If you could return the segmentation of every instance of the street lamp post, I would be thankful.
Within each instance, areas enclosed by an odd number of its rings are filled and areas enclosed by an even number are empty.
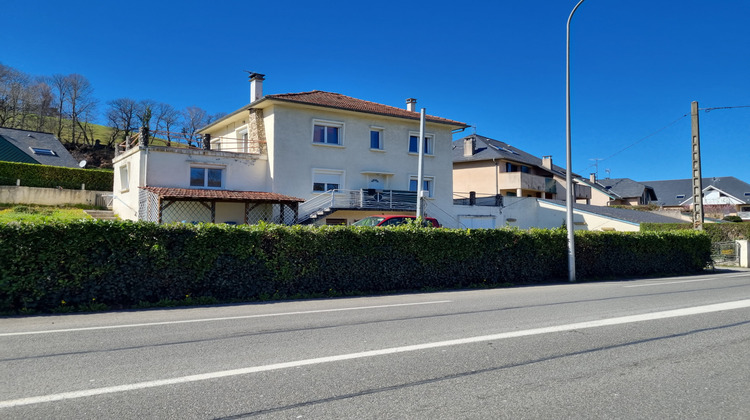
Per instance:
[[[572,10],[567,21],[566,54],[566,190],[567,197],[566,200],[566,225],[568,237],[568,253],[569,281],[573,283],[576,279],[575,270],[575,246],[573,216],[573,203],[575,198],[574,187],[572,180],[572,164],[571,141],[571,123],[570,100],[570,25],[573,15],[584,0],[580,0]]]

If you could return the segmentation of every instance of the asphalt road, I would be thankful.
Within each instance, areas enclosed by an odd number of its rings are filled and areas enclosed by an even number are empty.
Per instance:
[[[750,357],[750,271],[736,271],[687,277],[517,288],[178,309],[0,319],[0,419],[202,418],[359,419],[406,418],[412,419],[505,418],[698,418],[745,419],[750,417]]]

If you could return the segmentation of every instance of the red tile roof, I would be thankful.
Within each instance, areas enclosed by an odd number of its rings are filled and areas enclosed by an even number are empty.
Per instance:
[[[162,198],[171,199],[200,199],[224,201],[284,202],[302,202],[306,200],[294,197],[275,193],[250,191],[238,191],[203,189],[174,188],[164,187],[140,187],[143,189],[153,193]]]
[[[336,93],[315,90],[309,92],[278,94],[266,95],[263,99],[275,100],[300,103],[320,106],[390,116],[417,120],[421,117],[419,112],[413,112],[406,109],[390,106],[354,98]],[[465,127],[469,125],[460,122],[435,116],[426,115],[426,121],[460,126]]]

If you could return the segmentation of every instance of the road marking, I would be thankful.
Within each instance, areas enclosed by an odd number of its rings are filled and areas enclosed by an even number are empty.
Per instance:
[[[686,280],[673,281],[642,284],[634,285],[627,285],[622,287],[626,288],[630,288],[645,287],[665,285],[673,284],[690,283],[695,282],[710,281],[714,281],[718,279],[715,277],[708,277],[710,278],[705,278]],[[742,277],[746,275],[740,274],[741,275],[722,276],[722,278],[731,277],[729,278],[738,277]]]
[[[131,324],[116,325],[62,329],[5,333],[0,333],[0,337],[42,334],[60,333],[99,330],[141,327],[207,322],[258,318],[312,314],[321,313],[349,311],[400,307],[411,306],[450,303],[450,299],[442,301],[416,302],[410,303],[341,308],[290,312],[227,317],[222,317],[212,318],[171,321]]]
[[[750,307],[750,299],[738,301],[665,311],[590,321],[547,327],[435,342],[317,358],[206,373],[194,375],[122,385],[9,400],[0,401],[0,408],[6,408],[72,399],[172,385],[195,382],[290,368],[394,354],[451,346],[561,332],[679,317],[746,308]]]

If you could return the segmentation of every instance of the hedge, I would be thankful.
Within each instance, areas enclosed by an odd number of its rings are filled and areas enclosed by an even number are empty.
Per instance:
[[[730,242],[736,240],[743,240],[750,239],[750,222],[744,222],[740,223],[708,223],[704,224],[704,231],[710,239],[712,243],[723,242]],[[648,224],[641,224],[641,231],[661,232],[665,231],[686,230],[692,230],[692,224],[656,224],[650,223]]]
[[[260,225],[252,226],[198,225],[92,221],[78,221],[65,223],[0,225],[0,312],[53,311],[62,305],[83,306],[93,301],[111,308],[127,308],[145,302],[204,297],[224,301],[244,301],[303,296],[392,292],[397,291],[546,283],[567,278],[567,236],[564,229],[523,231],[503,229],[456,230],[409,227],[388,228]],[[576,232],[576,271],[579,280],[648,275],[695,273],[705,268],[710,260],[710,241],[706,235],[691,231],[677,232]]]
[[[86,190],[113,191],[114,175],[112,171],[93,169],[82,169],[12,162],[0,162],[0,185],[16,185],[16,180],[21,179],[21,186],[49,188],[81,189],[81,184],[85,184]]]

